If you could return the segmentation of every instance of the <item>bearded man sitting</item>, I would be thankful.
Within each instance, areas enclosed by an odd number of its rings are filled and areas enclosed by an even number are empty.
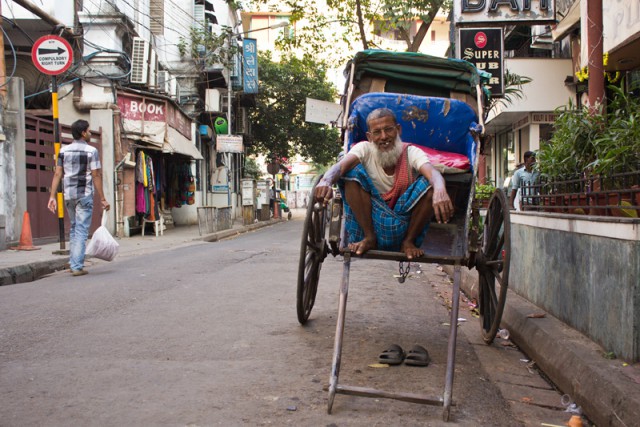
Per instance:
[[[420,249],[432,217],[440,223],[449,221],[455,211],[445,187],[445,180],[429,161],[427,156],[421,149],[401,141],[401,128],[393,111],[387,108],[380,108],[373,111],[367,116],[367,140],[357,144],[336,164],[331,167],[316,186],[314,195],[316,200],[326,205],[333,196],[332,185],[337,182],[345,200],[345,224],[349,239],[348,249],[360,256],[372,249],[402,251],[408,259],[422,256],[425,252]]]

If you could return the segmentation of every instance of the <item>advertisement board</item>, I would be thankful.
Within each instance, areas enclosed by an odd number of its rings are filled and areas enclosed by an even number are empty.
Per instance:
[[[223,153],[243,153],[243,137],[240,135],[216,135],[216,151]]]
[[[254,180],[252,179],[242,179],[242,190],[241,188],[242,195],[242,206],[253,206],[255,197]]]
[[[459,30],[460,58],[473,64],[480,70],[490,73],[491,77],[488,85],[493,97],[501,97],[504,93],[504,70],[503,61],[504,45],[503,28],[463,28]]]
[[[491,24],[503,24],[528,23],[542,24],[549,23],[555,24],[555,0],[453,0],[454,21],[457,26],[468,25],[477,25],[478,23]]]

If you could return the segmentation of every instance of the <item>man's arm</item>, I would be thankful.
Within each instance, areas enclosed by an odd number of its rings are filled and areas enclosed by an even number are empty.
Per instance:
[[[91,171],[94,184],[94,188],[98,195],[100,199],[103,209],[108,210],[110,209],[110,205],[107,201],[104,195],[103,190],[103,185],[102,178],[101,169],[95,169]]]
[[[56,214],[57,205],[56,194],[62,178],[63,174],[63,166],[56,166],[53,177],[51,187],[50,193],[50,197],[48,203],[48,208],[52,213]]]
[[[426,163],[421,166],[419,171],[429,182],[433,187],[434,191],[432,201],[433,209],[436,219],[439,223],[448,222],[454,212],[454,207],[449,197],[447,192],[444,178],[435,168],[431,163]]]
[[[515,199],[517,194],[517,190],[516,189],[512,189],[510,195],[510,205],[511,209],[515,209]]]
[[[325,205],[330,201],[333,196],[332,186],[339,180],[339,178],[352,169],[360,162],[358,157],[355,154],[347,153],[341,161],[335,164],[325,173],[323,177],[316,186],[315,191],[314,198]]]
[[[520,178],[518,172],[520,170],[516,170],[512,178],[511,183],[510,204],[511,209],[515,209],[515,200],[517,193],[517,191],[520,186]]]

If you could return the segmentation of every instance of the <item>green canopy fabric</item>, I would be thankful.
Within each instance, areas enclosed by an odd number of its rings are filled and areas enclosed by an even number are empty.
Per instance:
[[[364,76],[383,78],[387,79],[386,92],[411,93],[421,95],[443,96],[448,97],[451,90],[466,93],[472,93],[480,80],[479,71],[471,63],[458,59],[436,57],[414,52],[393,52],[381,50],[366,50],[357,53],[353,59],[349,61],[344,72],[348,84],[352,64],[354,64],[354,82],[359,82]]]

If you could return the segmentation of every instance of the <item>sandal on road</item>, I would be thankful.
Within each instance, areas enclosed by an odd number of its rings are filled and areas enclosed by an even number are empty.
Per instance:
[[[388,348],[381,353],[378,358],[379,363],[391,365],[398,365],[402,363],[405,357],[405,353],[400,346],[395,344],[391,344]]]
[[[428,366],[431,361],[430,357],[427,350],[423,347],[419,345],[415,345],[407,354],[405,360],[405,364],[412,366]]]

